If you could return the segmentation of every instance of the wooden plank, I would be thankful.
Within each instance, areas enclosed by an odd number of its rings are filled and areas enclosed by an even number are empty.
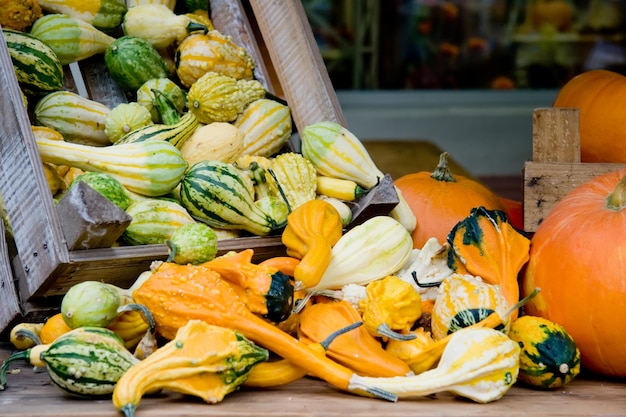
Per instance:
[[[284,95],[290,107],[296,127],[301,130],[307,125],[321,121],[333,121],[345,126],[346,122],[337,97],[333,87],[301,2],[289,0],[277,0],[269,1],[249,0],[276,73],[284,91]]]
[[[394,403],[351,395],[337,391],[322,381],[306,378],[288,385],[265,389],[242,388],[230,394],[220,403],[208,404],[196,398],[165,391],[145,396],[137,407],[136,415],[141,417],[200,416],[231,417],[251,416],[262,417],[312,417],[316,416],[339,417],[351,416],[368,417],[387,417],[404,415],[413,417],[440,416],[455,417],[482,416],[536,417],[626,416],[626,385],[623,381],[587,376],[580,376],[563,388],[556,390],[537,390],[518,385],[513,386],[501,399],[485,405],[459,399],[448,393],[442,393],[427,397],[400,401]],[[9,367],[17,372],[8,374],[6,389],[1,392],[3,417],[56,417],[69,416],[96,417],[120,417],[120,413],[112,404],[110,398],[92,401],[65,395],[50,381],[46,372],[34,372],[32,368],[21,361]],[[0,350],[0,360],[6,359],[9,350]]]
[[[0,37],[0,83],[3,87],[0,91],[0,192],[3,196],[8,217],[12,228],[16,249],[20,259],[14,263],[14,276],[18,281],[17,286],[22,300],[26,300],[42,286],[59,264],[68,260],[68,251],[64,241],[60,223],[46,181],[26,110],[23,105],[16,77],[4,38]]]
[[[0,331],[5,328],[17,317],[21,314],[21,310],[17,291],[14,284],[12,272],[10,266],[8,245],[5,236],[5,231],[4,222],[0,220]]]
[[[626,164],[594,163],[552,163],[541,163],[530,161],[525,163],[523,176],[524,188],[524,230],[528,232],[534,232],[556,203],[574,188],[598,175],[625,168]]]
[[[535,162],[569,162],[576,163],[580,162],[580,145],[579,110],[574,108],[544,108],[540,109],[535,109],[533,113],[533,151],[532,160]]]

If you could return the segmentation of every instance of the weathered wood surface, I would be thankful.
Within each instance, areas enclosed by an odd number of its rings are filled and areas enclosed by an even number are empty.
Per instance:
[[[626,383],[599,379],[579,377],[563,389],[552,391],[540,391],[516,385],[499,400],[488,404],[479,404],[444,393],[430,397],[399,401],[395,403],[355,396],[336,391],[323,382],[307,378],[289,385],[266,390],[245,388],[230,394],[219,404],[207,404],[196,398],[169,392],[165,392],[143,398],[136,411],[137,417],[203,416],[238,417],[246,416],[265,417],[299,417],[312,416],[344,417],[348,416],[371,417],[409,416],[413,417],[430,416],[533,417],[626,416]],[[72,416],[95,417],[118,417],[122,414],[116,410],[109,399],[95,400],[85,400],[68,397],[52,384],[45,372],[34,373],[31,367],[17,364],[11,369],[19,369],[18,373],[8,375],[6,391],[0,391],[1,415],[7,417],[59,417]],[[8,351],[0,351],[0,361],[6,357]]]
[[[3,329],[11,323],[13,319],[20,315],[21,311],[17,296],[17,291],[15,287],[9,261],[9,251],[5,236],[5,229],[3,221],[0,219],[0,330]]]
[[[567,194],[576,187],[596,176],[620,169],[626,168],[626,164],[594,163],[580,163],[579,113],[577,109],[565,108],[545,108],[535,110],[533,114],[533,160],[525,163],[523,175],[524,230],[528,232],[534,232],[543,220],[557,203]]]

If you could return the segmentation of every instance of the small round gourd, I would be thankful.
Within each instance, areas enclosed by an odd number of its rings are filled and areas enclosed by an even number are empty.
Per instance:
[[[178,264],[197,264],[209,261],[215,257],[217,253],[217,235],[209,225],[198,222],[194,222],[182,226],[178,228],[173,232],[171,237],[166,241],[170,254],[167,260]]]
[[[85,281],[72,286],[63,297],[61,304],[61,313],[65,322],[70,328],[75,329],[81,327],[105,327],[111,323],[118,315],[117,309],[124,303],[124,297],[122,297],[121,292],[113,286],[99,281]]]
[[[501,291],[499,286],[486,283],[479,277],[454,273],[442,280],[431,314],[431,328],[433,339],[438,340],[460,329],[474,324],[484,319],[494,312],[498,313],[502,319],[508,317],[507,312],[509,306]],[[511,321],[507,318],[503,324],[495,329],[508,333]]]
[[[121,103],[112,109],[105,119],[105,133],[111,142],[115,143],[127,134],[139,128],[149,125],[153,123],[149,110],[143,106],[135,102],[129,103]]]
[[[70,186],[70,188],[75,184],[80,181],[84,182],[102,195],[122,210],[125,210],[132,204],[133,200],[129,192],[118,180],[108,173],[91,171],[78,175],[73,181]]]
[[[521,350],[520,359],[520,368],[518,379],[523,382],[533,387],[544,389],[553,389],[563,387],[574,379],[580,372],[581,356],[573,338],[562,326],[552,321],[536,316],[525,315],[514,320],[509,331],[509,337],[520,345]]]

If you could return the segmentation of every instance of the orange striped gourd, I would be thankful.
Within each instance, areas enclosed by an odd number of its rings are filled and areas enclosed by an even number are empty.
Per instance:
[[[175,57],[176,73],[184,87],[188,88],[203,75],[209,72],[214,72],[237,79],[253,79],[254,61],[244,48],[235,44],[232,39],[216,30],[212,30],[205,33],[194,33],[188,36],[179,44]]]

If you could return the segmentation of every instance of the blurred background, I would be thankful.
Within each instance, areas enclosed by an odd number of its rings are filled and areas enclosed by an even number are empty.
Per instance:
[[[580,72],[603,67],[624,74],[626,70],[626,0],[585,1],[563,0],[465,0],[302,0],[307,15],[351,131],[365,142],[388,142],[407,150],[425,143],[449,152],[452,158],[473,175],[487,177],[520,176],[525,161],[532,155],[532,109],[550,106],[560,86]]]

